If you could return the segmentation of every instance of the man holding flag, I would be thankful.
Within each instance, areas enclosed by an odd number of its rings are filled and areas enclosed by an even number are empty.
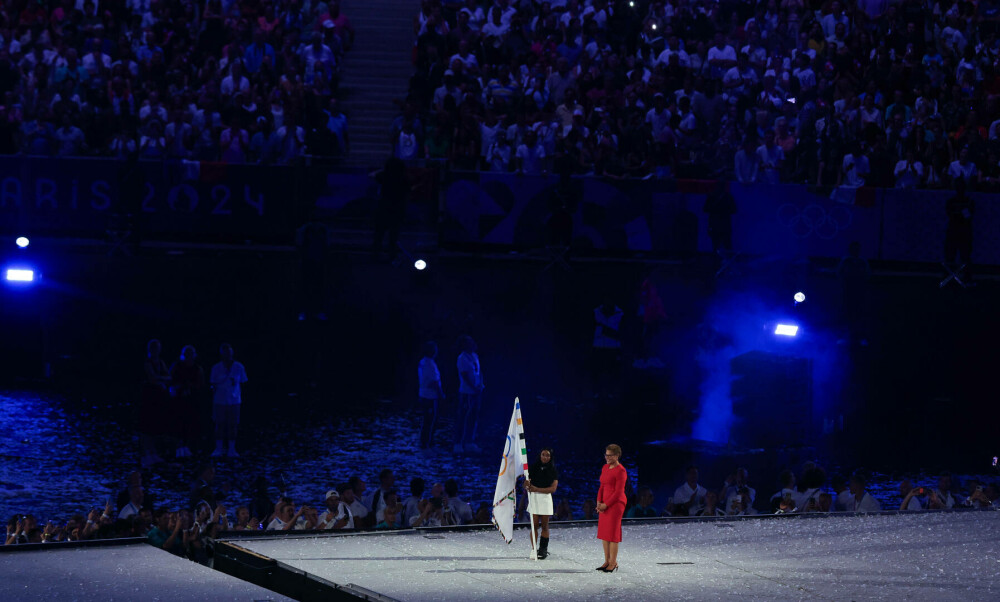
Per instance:
[[[526,448],[520,410],[519,400],[515,398],[515,404],[507,435],[494,498],[493,511],[493,524],[497,527],[505,541],[509,544],[513,539],[513,521],[516,509],[516,499],[517,479],[521,476],[529,477]],[[531,533],[532,546],[531,559],[537,559],[534,529]]]

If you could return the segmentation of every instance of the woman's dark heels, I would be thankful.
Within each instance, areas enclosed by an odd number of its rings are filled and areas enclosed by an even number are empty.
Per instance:
[[[596,568],[595,570],[604,572],[609,564],[606,563],[601,566]]]
[[[605,567],[605,568],[598,569],[606,573],[612,573],[618,570],[618,565],[617,565],[613,568],[609,569]]]

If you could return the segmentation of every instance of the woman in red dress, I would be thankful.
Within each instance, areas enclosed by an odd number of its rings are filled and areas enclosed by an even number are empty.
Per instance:
[[[613,572],[618,569],[617,557],[618,549],[622,536],[621,524],[626,504],[625,487],[627,472],[619,462],[622,451],[619,445],[613,444],[607,446],[605,454],[606,463],[602,468],[600,487],[597,498],[597,509],[599,513],[597,538],[602,540],[605,558],[605,563],[596,569],[605,572]]]

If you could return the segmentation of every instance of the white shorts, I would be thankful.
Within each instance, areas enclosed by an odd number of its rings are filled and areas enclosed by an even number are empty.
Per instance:
[[[550,516],[554,514],[553,507],[552,495],[547,493],[544,494],[540,493],[528,492],[528,512],[533,515]]]

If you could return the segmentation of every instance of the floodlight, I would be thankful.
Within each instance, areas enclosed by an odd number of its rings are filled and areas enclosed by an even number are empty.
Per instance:
[[[35,277],[34,271],[30,269],[18,268],[7,268],[5,275],[5,279],[9,282],[29,283],[34,281]]]
[[[778,324],[775,329],[774,334],[777,335],[793,337],[797,335],[797,332],[799,327],[795,325]]]

